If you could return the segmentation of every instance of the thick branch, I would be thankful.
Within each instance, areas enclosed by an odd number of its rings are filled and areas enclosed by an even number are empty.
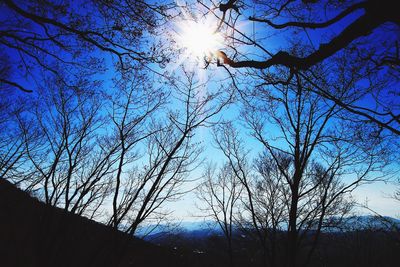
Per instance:
[[[359,9],[364,8],[365,8],[366,4],[366,2],[362,2],[351,6],[339,14],[335,17],[327,21],[323,22],[316,23],[314,22],[303,22],[293,21],[281,24],[276,24],[271,21],[271,20],[252,17],[249,17],[249,20],[257,22],[261,22],[266,23],[270,26],[276,29],[281,29],[289,27],[296,27],[307,28],[311,29],[324,28],[329,26],[339,21],[348,15]]]
[[[15,83],[15,82],[0,78],[0,82],[3,83],[7,84],[11,86],[15,87],[24,92],[28,92],[29,93],[33,91],[28,89],[27,89],[20,85],[21,84]]]
[[[239,12],[238,7],[235,3],[237,0],[230,0],[225,4],[221,3],[219,7],[220,11],[224,12],[224,13],[228,11],[229,9],[233,9],[237,12]]]
[[[245,68],[266,69],[276,65],[280,65],[288,67],[292,69],[301,70],[305,70],[331,56],[342,49],[348,46],[353,41],[363,36],[367,36],[375,29],[384,23],[389,21],[398,23],[393,14],[393,12],[388,11],[387,13],[383,12],[387,9],[383,10],[375,5],[369,5],[365,14],[360,17],[348,26],[339,34],[329,42],[325,44],[321,44],[317,50],[305,57],[299,57],[291,55],[287,52],[283,51],[278,52],[269,59],[265,61],[243,60],[245,61],[235,61],[227,57],[220,57],[223,59],[224,63],[234,68]],[[378,11],[372,10],[378,7]]]

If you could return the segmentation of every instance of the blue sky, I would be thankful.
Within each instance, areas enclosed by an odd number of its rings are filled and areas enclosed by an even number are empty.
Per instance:
[[[387,182],[378,182],[371,184],[362,185],[354,191],[353,196],[358,202],[363,204],[367,203],[369,208],[381,214],[389,216],[400,216],[400,204],[389,197],[396,190],[396,186],[392,181],[398,176],[396,175]],[[286,38],[278,35],[272,37],[273,33],[267,32],[266,27],[255,24],[244,19],[238,23],[240,30],[247,34],[256,40],[266,35],[272,35],[269,39],[262,42],[265,48],[273,52],[286,45]],[[301,37],[310,41],[310,45],[315,47],[319,43],[334,35],[347,25],[356,19],[363,12],[358,12],[336,24],[323,34],[317,30],[309,30],[306,35],[303,31]],[[171,204],[171,208],[176,210],[176,216],[187,220],[200,219],[196,217],[202,213],[194,208],[196,202],[195,193],[189,193],[181,200],[174,204]],[[198,138],[203,139],[206,146],[204,156],[207,160],[211,160],[217,162],[224,162],[223,155],[215,149],[210,141],[211,136],[208,129],[200,129]],[[241,123],[236,123],[240,130],[242,139],[246,141],[246,147],[249,148],[254,156],[262,150],[261,145],[246,134],[246,129],[241,126]],[[234,106],[222,112],[221,117],[228,120],[239,121],[239,106]],[[240,51],[244,53],[255,53],[254,60],[260,55],[259,50],[253,47],[244,47]],[[244,13],[244,17],[257,13],[256,8]],[[365,106],[371,106],[374,104],[365,98],[362,103]],[[370,212],[362,208],[355,209],[361,214]],[[390,167],[395,170],[400,167],[395,163]],[[200,171],[195,171],[194,176],[201,176]],[[333,17],[336,14],[325,14],[329,17]],[[381,36],[381,38],[389,38],[386,36]],[[279,23],[284,21],[275,21]]]
[[[370,208],[381,214],[391,216],[400,215],[400,205],[388,197],[395,189],[394,184],[381,182],[362,186],[355,191],[354,194],[358,201],[363,202],[368,198],[368,204]],[[200,211],[196,207],[197,200],[193,192],[189,192],[180,200],[175,203],[170,203],[167,207],[174,211],[173,216],[182,220],[195,220],[199,219],[196,215],[200,215]],[[223,69],[212,66],[205,70],[203,63],[195,61],[190,63],[187,58],[181,58],[176,61],[188,63],[199,75],[200,79],[204,79],[211,76],[217,81],[207,84],[208,90],[213,90],[218,84],[218,80],[227,78],[227,74]],[[202,156],[205,160],[221,163],[224,161],[224,157],[213,145],[210,130],[209,128],[200,128],[196,134],[195,139],[203,143],[205,150]],[[244,19],[239,22],[240,30],[247,33],[256,40],[263,36],[272,34],[267,30]],[[246,142],[246,147],[252,151],[252,155],[254,156],[261,151],[260,145],[249,137],[245,128],[239,123],[235,123],[241,132],[241,136]],[[95,77],[104,81],[105,88],[111,84],[111,79],[115,74],[112,70],[112,58],[109,56],[104,56],[105,64],[109,70]],[[237,105],[231,105],[215,118],[220,119],[238,121],[240,107]],[[267,40],[263,41],[264,46],[269,50],[275,51],[285,45],[285,37],[279,36],[272,36]],[[322,36],[320,32],[316,31],[307,32],[311,38],[311,44],[313,45],[328,36]],[[330,34],[334,35],[334,33],[342,27],[356,18],[356,16],[347,19],[341,24],[337,24],[331,29]],[[259,50],[253,47],[243,47],[241,51],[244,53],[256,53],[255,58],[260,57]],[[173,64],[165,70],[156,65],[151,66],[156,70],[160,72],[174,70],[178,64]],[[10,56],[11,60],[18,60],[18,56],[15,51],[7,50],[4,52]],[[190,182],[185,185],[183,190],[190,190],[199,182]],[[27,81],[22,77],[16,77],[16,79],[25,85],[32,85],[31,80]],[[202,169],[198,169],[193,172],[191,178],[196,178],[201,176]],[[168,30],[174,30],[174,22],[165,28]],[[243,15],[253,15],[254,9],[250,10]],[[15,97],[21,96],[21,92],[16,92]],[[239,71],[233,71],[234,74],[240,75]],[[6,14],[0,12],[2,19]],[[364,104],[368,105],[370,103],[366,102]],[[302,38],[306,38],[303,34]]]

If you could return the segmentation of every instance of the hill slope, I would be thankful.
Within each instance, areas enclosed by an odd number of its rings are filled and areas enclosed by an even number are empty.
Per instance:
[[[156,246],[124,234],[106,226],[47,205],[30,196],[7,181],[0,179],[0,266],[127,266],[201,266],[201,260],[195,258],[191,255],[184,255],[180,252]]]

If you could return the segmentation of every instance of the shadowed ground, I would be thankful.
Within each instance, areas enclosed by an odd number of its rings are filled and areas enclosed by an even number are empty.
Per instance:
[[[79,216],[67,213],[61,209],[48,206],[18,189],[7,181],[0,179],[0,266],[202,266],[201,259],[193,254],[185,255],[181,252],[157,246],[129,236],[103,225]]]

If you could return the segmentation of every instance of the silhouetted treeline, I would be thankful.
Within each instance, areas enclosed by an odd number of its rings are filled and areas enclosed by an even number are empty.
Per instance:
[[[398,237],[398,233],[389,231],[382,231],[371,229],[361,229],[363,230],[329,233],[322,233],[319,244],[308,266],[349,266],[355,267],[360,266],[396,266],[400,261],[400,243]],[[207,266],[214,264],[221,266],[229,266],[229,255],[226,251],[226,241],[222,234],[213,234],[200,236],[187,233],[179,233],[175,234],[166,234],[156,239],[155,243],[161,245],[169,247],[176,250],[192,251],[203,256]],[[263,252],[256,240],[251,238],[247,235],[237,232],[233,236],[233,266],[265,266],[262,258]],[[286,234],[284,231],[279,234],[277,246],[285,246],[284,242]],[[276,266],[284,266],[286,257],[282,254],[277,257]],[[299,257],[304,257],[308,254],[299,252]]]

